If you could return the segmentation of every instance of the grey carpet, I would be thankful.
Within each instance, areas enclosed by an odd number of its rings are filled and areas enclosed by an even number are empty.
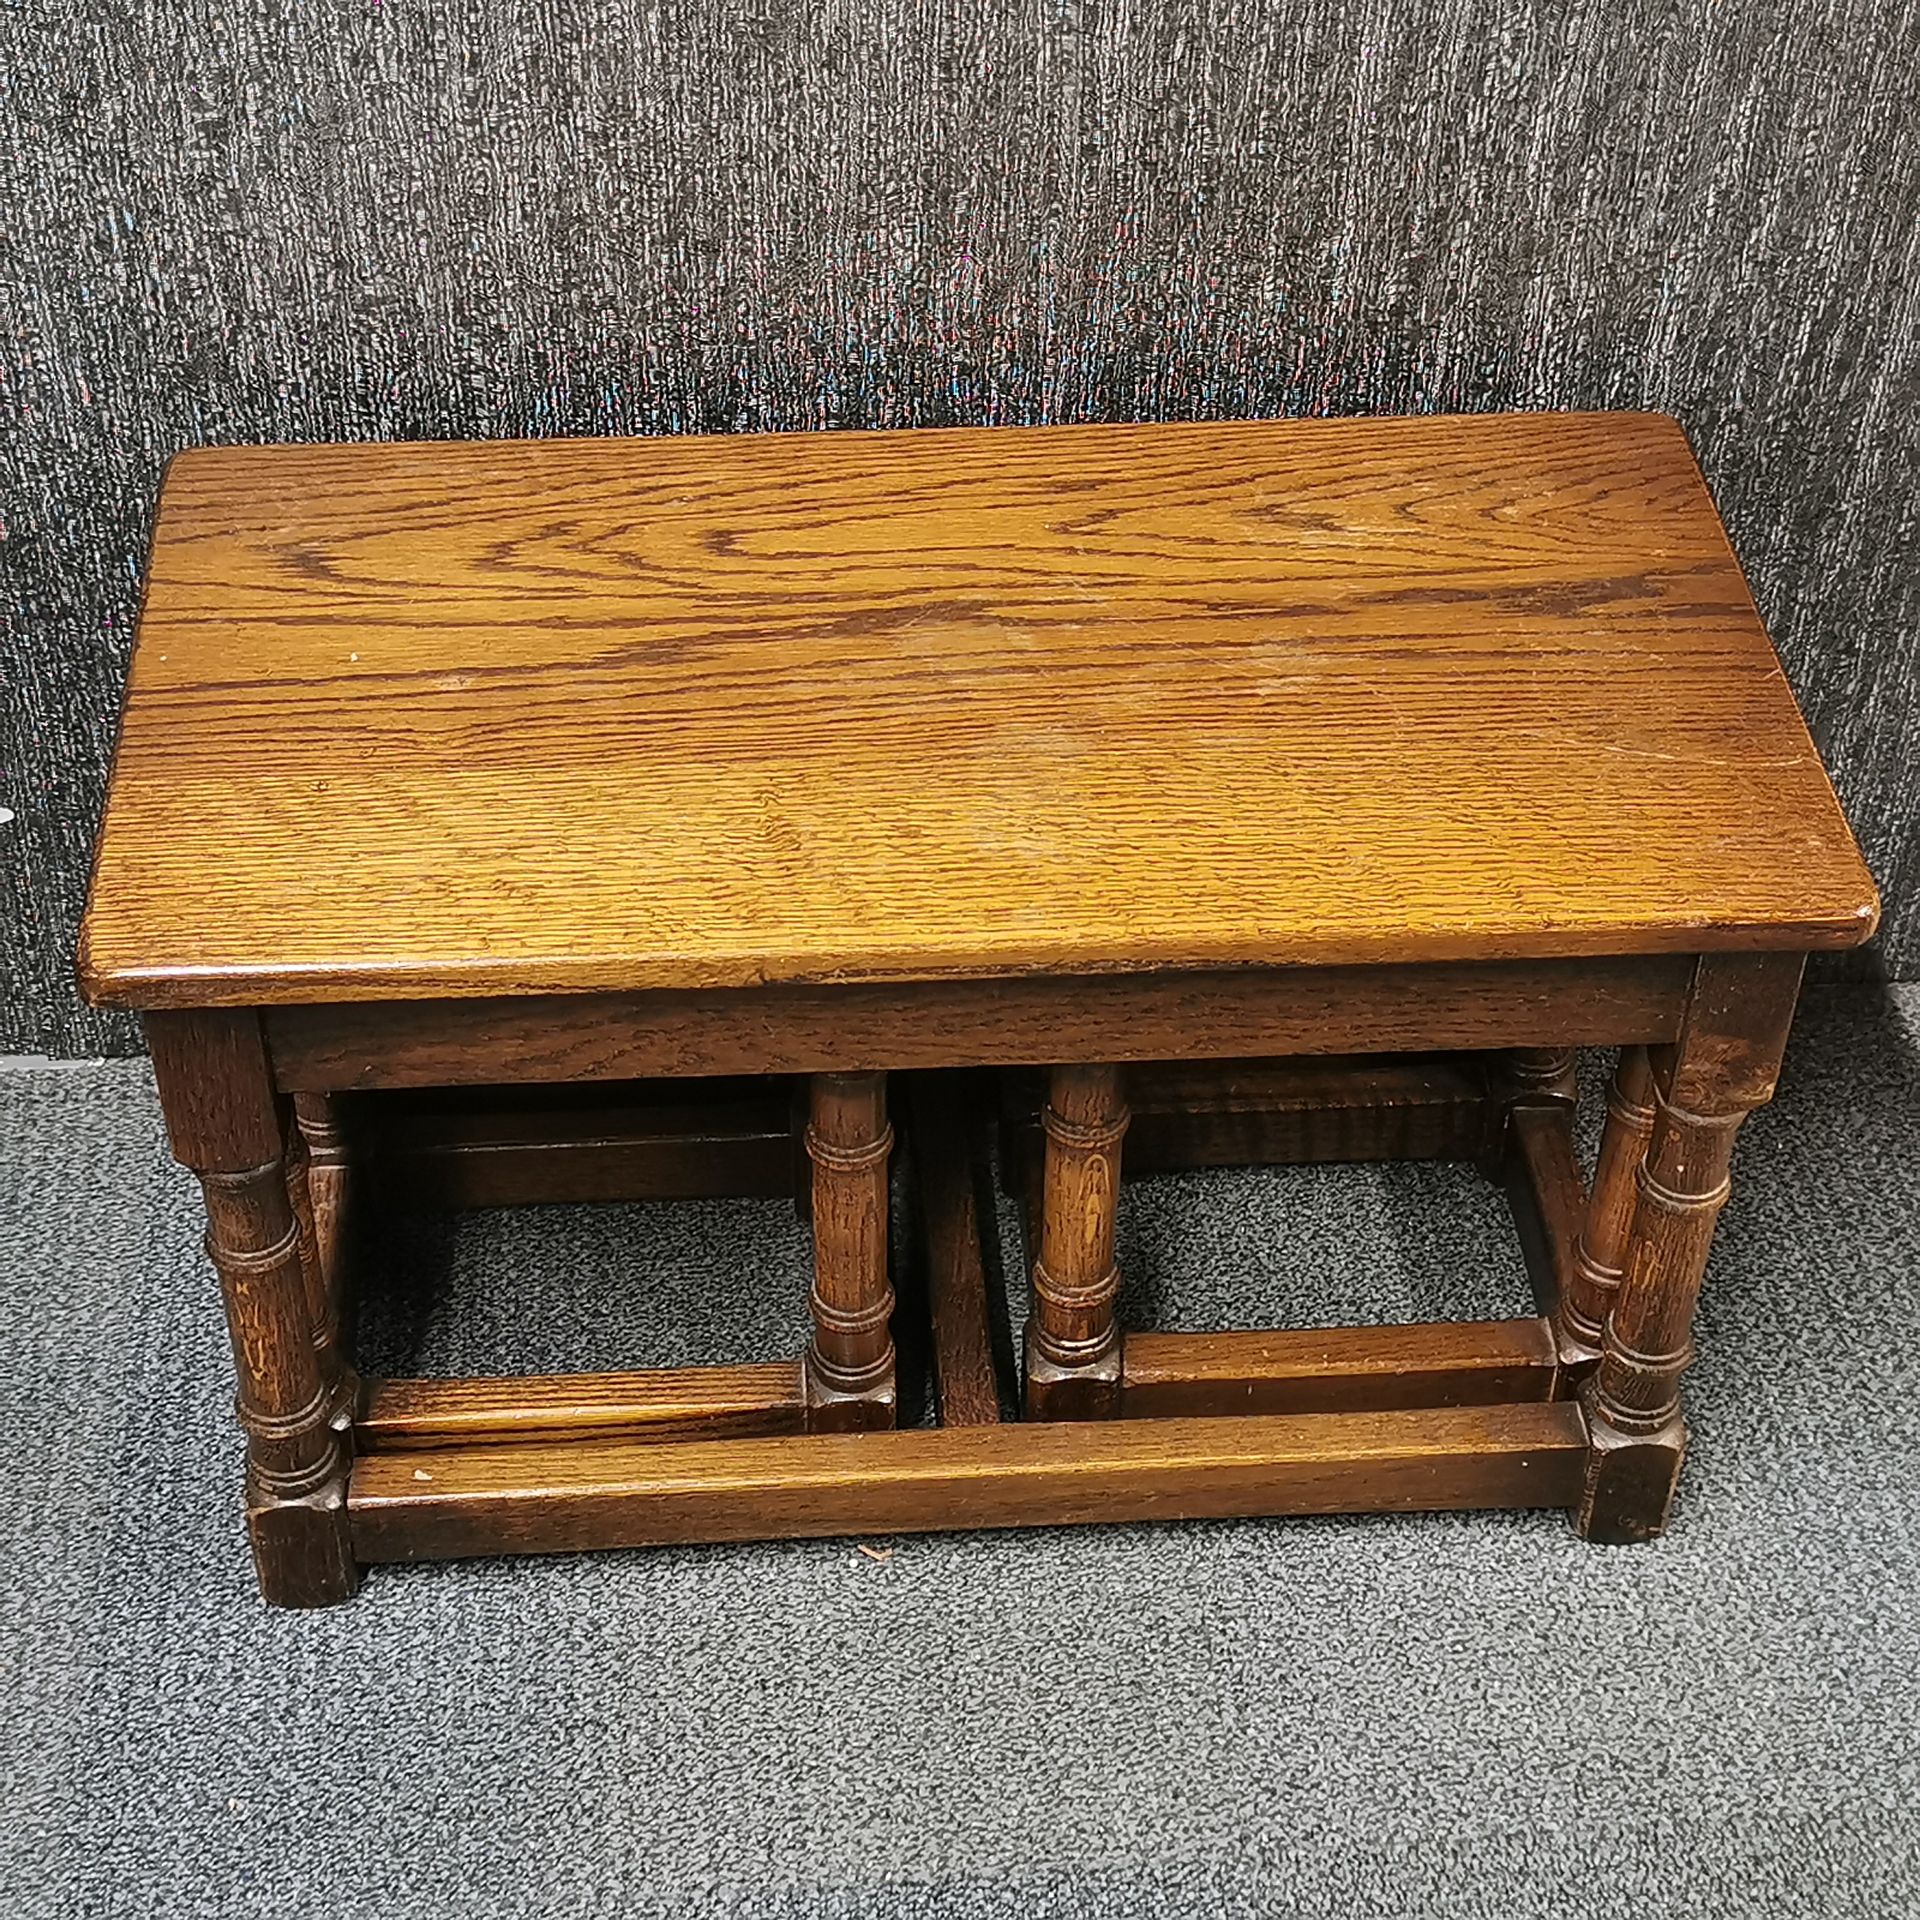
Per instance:
[[[1920,1574],[1913,1455],[1920,1216],[1920,989],[1823,991],[1804,1011],[1781,1101],[1751,1124],[1701,1326],[1694,1454],[1673,1533],[1644,1550],[1585,1549],[1556,1515],[1444,1516],[902,1538],[876,1558],[836,1541],[380,1570],[348,1609],[290,1616],[258,1607],[238,1529],[222,1338],[189,1187],[169,1166],[140,1066],[22,1067],[0,1074],[0,1378],[7,1561],[0,1583],[0,1913],[10,1916],[796,1914],[1913,1915],[1920,1906]],[[781,1351],[797,1328],[802,1243],[783,1208],[739,1205],[523,1215],[397,1241],[377,1340],[425,1365],[556,1365]],[[1187,1325],[1501,1311],[1522,1285],[1496,1211],[1463,1172],[1405,1169],[1216,1174],[1146,1182],[1130,1197],[1125,1239],[1141,1302]]]

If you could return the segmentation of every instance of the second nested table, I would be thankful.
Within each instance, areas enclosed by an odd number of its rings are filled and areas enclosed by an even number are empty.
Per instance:
[[[164,490],[81,958],[90,998],[143,1011],[174,1152],[201,1177],[238,1360],[254,1552],[267,1596],[294,1605],[344,1597],[363,1561],[486,1550],[1033,1521],[1485,1504],[1569,1505],[1592,1534],[1637,1538],[1662,1525],[1684,1441],[1677,1398],[1693,1304],[1739,1118],[1770,1094],[1806,953],[1867,938],[1876,898],[1679,429],[1660,417],[1606,415],[198,451],[174,462]],[[341,1346],[340,1167],[308,1159],[339,1090],[740,1073],[811,1075],[815,1339],[803,1363],[580,1381],[359,1383]],[[1513,1153],[1550,1290],[1538,1318],[1480,1327],[1140,1339],[1136,1365],[1114,1320],[1113,1224],[1128,1062],[1449,1048],[1510,1049]],[[1007,1063],[1051,1068],[1025,1391],[1029,1418],[893,1433],[886,1073]],[[1565,1049],[1625,1048],[1591,1206],[1566,1146]],[[978,1283],[974,1212],[937,1116],[921,1144],[946,1297]]]

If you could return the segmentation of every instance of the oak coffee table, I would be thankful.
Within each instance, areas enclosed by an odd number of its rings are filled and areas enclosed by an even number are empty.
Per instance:
[[[237,448],[183,454],[165,480],[81,954],[87,996],[142,1012],[174,1154],[201,1180],[238,1372],[250,1535],[265,1596],[291,1606],[344,1599],[365,1562],[478,1552],[1088,1520],[1500,1505],[1567,1506],[1592,1538],[1646,1538],[1664,1525],[1684,1442],[1679,1396],[1690,1322],[1738,1123],[1771,1094],[1806,954],[1867,939],[1877,899],[1680,429],[1654,415],[1527,416],[560,442]],[[358,1381],[341,1333],[351,1171],[334,1146],[332,1100],[351,1091],[737,1077],[805,1075],[815,1257],[810,1350],[755,1366],[534,1379]],[[1143,1087],[1229,1059],[1407,1086],[1377,1059],[1447,1050],[1496,1060],[1495,1139],[1542,1286],[1537,1316],[1494,1324],[1198,1335],[1117,1327],[1114,1225],[1130,1065]],[[952,1068],[1042,1070],[1022,1420],[1001,1420],[981,1337],[982,1227]],[[888,1193],[892,1125],[912,1107],[943,1425],[898,1429]],[[1570,1048],[1622,1049],[1590,1201],[1570,1147]]]

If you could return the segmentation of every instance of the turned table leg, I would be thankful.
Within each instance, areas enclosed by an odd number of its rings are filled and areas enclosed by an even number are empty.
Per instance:
[[[352,1296],[350,1291],[351,1255],[354,1228],[351,1210],[353,1184],[335,1097],[327,1094],[300,1093],[293,1096],[294,1125],[288,1139],[290,1179],[297,1211],[304,1205],[313,1230],[312,1250],[317,1263],[316,1314],[321,1339],[346,1352]]]
[[[347,1599],[359,1581],[349,1539],[346,1501],[352,1392],[316,1305],[323,1291],[315,1234],[294,1196],[305,1188],[303,1156],[289,1166],[288,1108],[273,1086],[258,1016],[245,1010],[149,1013],[145,1027],[173,1152],[200,1179],[208,1215],[207,1250],[220,1277],[238,1377],[237,1414],[247,1434],[247,1520],[261,1592],[275,1605],[314,1606]]]
[[[1121,1146],[1128,1120],[1119,1068],[1100,1065],[1056,1066],[1051,1075],[1043,1117],[1044,1151],[1038,1256],[1034,1259],[1025,1358],[1025,1413],[1032,1420],[1108,1419],[1120,1411],[1122,1348],[1115,1310],[1119,1283],[1115,1244]]]
[[[1799,954],[1705,956],[1699,963],[1678,1042],[1651,1055],[1652,1131],[1644,1157],[1634,1172],[1634,1205],[1624,1251],[1624,1268],[1607,1314],[1599,1364],[1581,1392],[1590,1427],[1590,1453],[1576,1525],[1586,1538],[1618,1542],[1651,1539],[1665,1526],[1686,1442],[1679,1383],[1691,1356],[1690,1329],[1714,1226],[1728,1193],[1733,1138],[1747,1113],[1771,1099],[1803,968]]]
[[[1572,1107],[1577,1101],[1577,1053],[1573,1047],[1510,1048],[1503,1057],[1510,1104],[1551,1103]]]
[[[1590,1371],[1599,1356],[1607,1315],[1622,1279],[1637,1193],[1638,1177],[1653,1130],[1655,1117],[1651,1068],[1645,1047],[1622,1049],[1607,1098],[1607,1114],[1593,1188],[1577,1244],[1573,1269],[1555,1315],[1556,1342],[1562,1367],[1577,1375]]]
[[[1513,1110],[1521,1106],[1558,1106],[1571,1110],[1577,1102],[1577,1054],[1572,1047],[1505,1049],[1491,1058],[1492,1077],[1479,1156],[1481,1171],[1497,1183],[1505,1178],[1514,1149]]]
[[[805,1145],[813,1166],[811,1206],[816,1268],[811,1298],[813,1337],[803,1368],[808,1431],[831,1432],[892,1427],[896,1418],[896,1362],[890,1326],[894,1303],[888,1264],[888,1173],[894,1133],[887,1120],[885,1075],[867,1073],[813,1075]]]

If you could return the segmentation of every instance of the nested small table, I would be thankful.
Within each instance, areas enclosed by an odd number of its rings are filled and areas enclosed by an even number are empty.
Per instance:
[[[1663,1525],[1684,1441],[1678,1395],[1694,1302],[1739,1120],[1771,1093],[1806,953],[1866,939],[1876,897],[1680,431],[1658,416],[1551,416],[194,451],[165,481],[80,962],[90,999],[142,1010],[174,1152],[202,1181],[238,1366],[251,1536],[265,1594],[290,1605],[344,1598],[365,1561],[493,1550],[1098,1519],[1513,1504],[1568,1506],[1592,1536],[1642,1538]],[[346,1172],[330,1146],[328,1097],[344,1090],[738,1075],[808,1075],[816,1270],[810,1352],[760,1367],[535,1381],[357,1382],[340,1336]],[[1539,1316],[1487,1326],[1123,1337],[1114,1318],[1125,1065],[1502,1049],[1497,1138],[1544,1285]],[[936,1069],[1045,1067],[1023,1421],[1002,1423],[978,1369],[979,1222]],[[895,1431],[886,1081],[926,1072],[919,1148],[947,1425]],[[1567,1049],[1623,1048],[1591,1203],[1568,1144]]]

